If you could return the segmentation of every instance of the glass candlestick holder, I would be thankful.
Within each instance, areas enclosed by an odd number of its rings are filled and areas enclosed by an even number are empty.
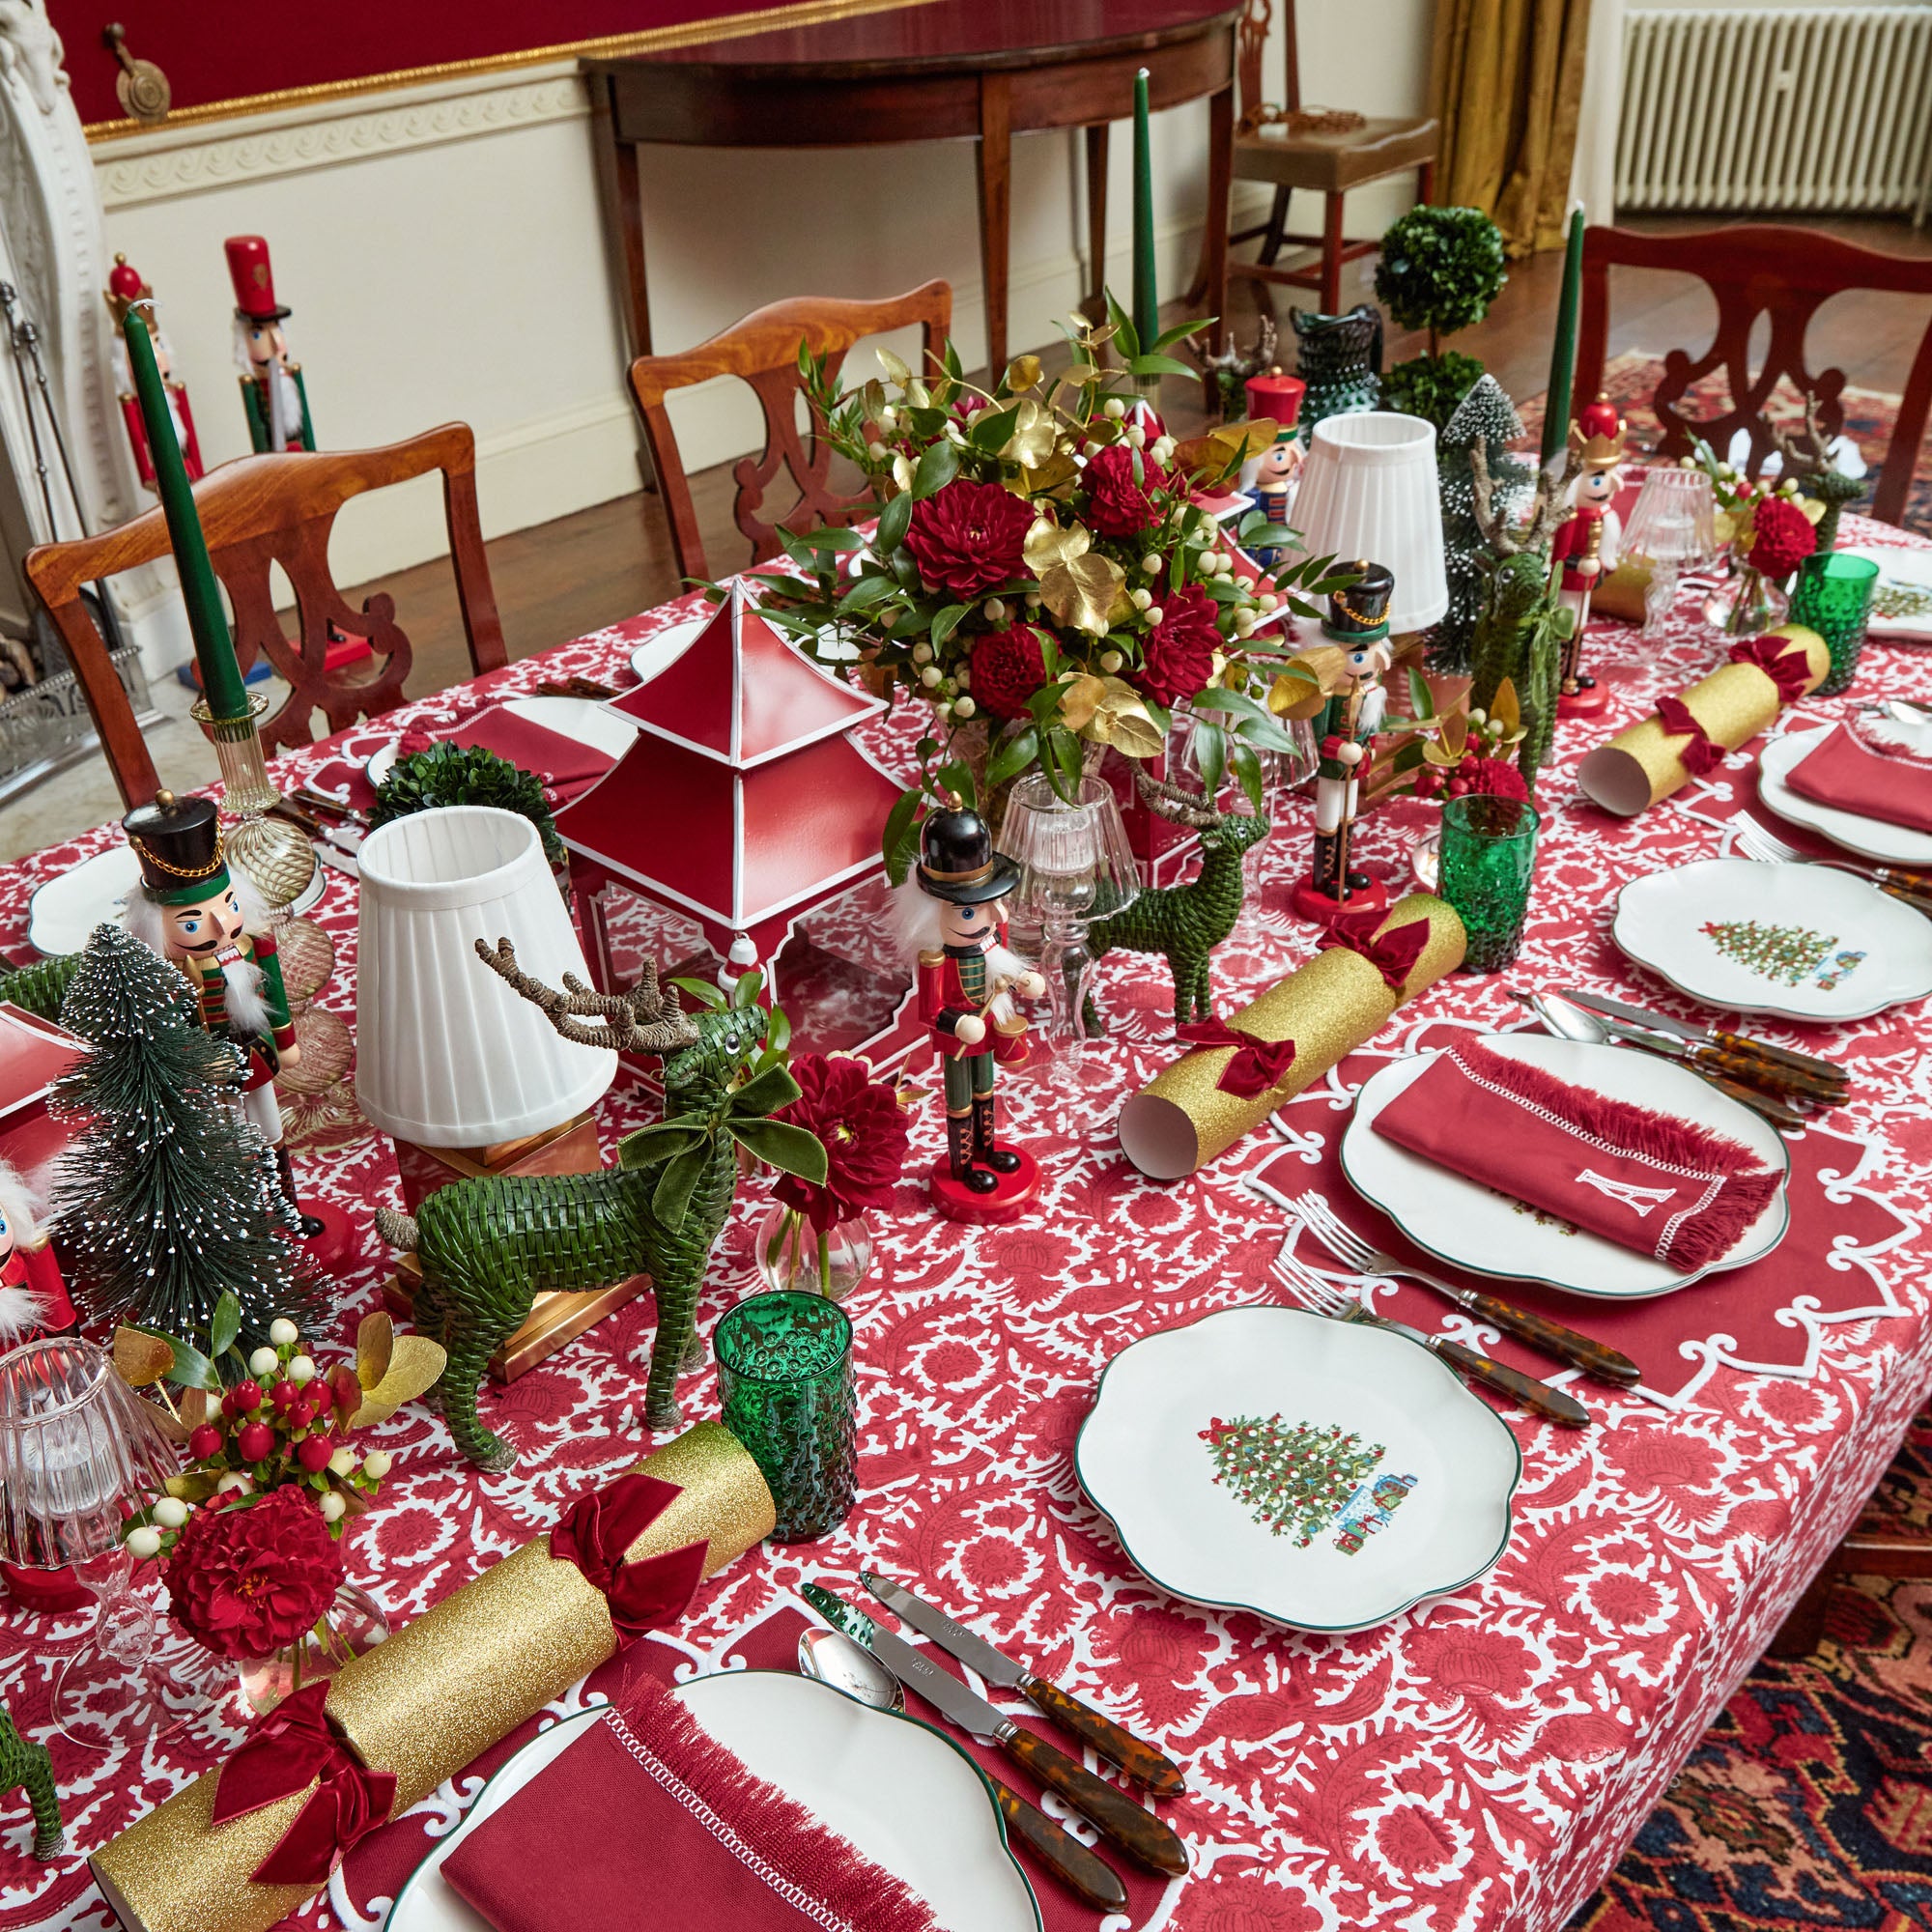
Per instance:
[[[243,718],[216,720],[204,697],[191,706],[190,715],[214,746],[222,776],[224,804],[238,821],[223,835],[228,854],[257,888],[271,914],[291,907],[312,881],[318,864],[313,847],[298,826],[270,813],[282,797],[269,777],[259,732],[260,721],[268,709],[268,698],[251,694],[248,714]]]

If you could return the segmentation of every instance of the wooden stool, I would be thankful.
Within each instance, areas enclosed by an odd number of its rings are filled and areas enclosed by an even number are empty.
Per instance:
[[[1239,37],[1240,117],[1234,139],[1233,178],[1272,184],[1274,202],[1266,222],[1230,235],[1230,245],[1262,236],[1262,246],[1256,263],[1230,263],[1232,269],[1266,281],[1317,291],[1321,313],[1340,312],[1342,267],[1378,249],[1379,241],[1344,239],[1344,198],[1350,189],[1414,169],[1421,202],[1431,201],[1440,130],[1435,119],[1368,118],[1361,126],[1336,132],[1293,132],[1285,124],[1263,119],[1262,61],[1274,0],[1250,0]],[[1287,227],[1292,196],[1299,188],[1324,197],[1323,230],[1319,236],[1290,234]],[[1301,110],[1294,0],[1287,0],[1284,100],[1289,114]],[[1303,270],[1274,267],[1283,246],[1319,248],[1320,262]]]

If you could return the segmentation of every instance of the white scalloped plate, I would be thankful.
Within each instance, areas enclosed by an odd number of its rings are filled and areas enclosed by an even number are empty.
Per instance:
[[[1295,1628],[1331,1633],[1371,1629],[1429,1596],[1461,1587],[1492,1568],[1507,1546],[1522,1456],[1508,1425],[1428,1349],[1387,1329],[1318,1317],[1293,1307],[1253,1306],[1224,1310],[1135,1342],[1109,1361],[1074,1448],[1078,1479],[1141,1574],[1177,1597],[1210,1607],[1243,1609]],[[1243,1419],[1348,1433],[1380,1455],[1358,1487],[1303,1545],[1294,1531],[1279,1534],[1221,1480],[1203,1434],[1213,1422]]]
[[[1714,858],[1635,878],[1619,892],[1611,931],[1620,951],[1693,999],[1726,1012],[1770,1013],[1807,1023],[1845,1021],[1866,1017],[1932,993],[1932,923],[1851,873],[1821,866]],[[1719,950],[1710,926],[1752,923],[1813,935],[1821,948],[1816,964],[1802,974],[1774,973]]]
[[[1767,808],[1780,818],[1814,831],[1848,851],[1882,864],[1911,867],[1932,867],[1932,836],[1910,828],[1826,806],[1794,790],[1788,781],[1790,772],[1838,727],[1831,724],[1788,732],[1767,745],[1759,760],[1759,796]]]
[[[1786,1187],[1781,1184],[1762,1213],[1720,1260],[1692,1274],[1558,1220],[1402,1147],[1373,1130],[1377,1114],[1428,1068],[1433,1053],[1394,1061],[1363,1082],[1339,1154],[1349,1182],[1423,1251],[1469,1272],[1507,1279],[1532,1280],[1601,1299],[1643,1298],[1675,1291],[1710,1273],[1742,1266],[1773,1251],[1789,1232]],[[1484,1035],[1483,1044],[1576,1085],[1701,1124],[1748,1146],[1765,1165],[1789,1178],[1789,1149],[1772,1125],[1682,1065],[1625,1047],[1555,1039],[1532,1033]]]

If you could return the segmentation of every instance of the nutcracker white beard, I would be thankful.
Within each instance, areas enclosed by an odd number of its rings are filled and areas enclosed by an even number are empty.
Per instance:
[[[12,1252],[34,1237],[38,1223],[38,1205],[17,1171],[9,1164],[0,1161],[0,1263],[4,1263]],[[0,1283],[0,1347],[9,1347],[45,1328],[48,1313],[40,1296],[28,1285]]]
[[[264,991],[264,971],[250,959],[238,958],[223,963],[224,1006],[229,1021],[242,1036],[264,1037],[270,1033],[271,1021]],[[136,886],[124,903],[122,923],[130,934],[164,957],[169,956],[161,909]],[[268,928],[269,910],[254,886],[239,868],[230,868],[230,882],[242,908],[244,933]]]
[[[920,952],[940,950],[947,944],[942,923],[942,903],[921,889],[915,880],[895,889],[894,910],[901,956],[915,959]],[[1016,1014],[1009,992],[1004,990],[1034,970],[1029,961],[996,940],[982,949],[990,986],[1003,988],[987,1005],[988,1013],[1000,1019],[1010,1019]]]

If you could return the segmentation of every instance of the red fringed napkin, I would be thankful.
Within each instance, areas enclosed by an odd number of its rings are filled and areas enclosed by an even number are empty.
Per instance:
[[[1925,833],[1932,833],[1932,767],[1905,757],[1891,758],[1857,740],[1844,725],[1838,725],[1790,771],[1785,781],[1793,791],[1825,806]]]
[[[706,1932],[940,1932],[931,1911],[900,1880],[869,1861],[794,1802],[759,1779],[705,1731],[667,1689],[642,1672],[633,1672],[607,1719],[593,1723],[551,1765],[469,1835],[440,1867],[449,1884],[499,1932],[663,1932],[669,1927],[704,1927]]]
[[[1720,1259],[1763,1211],[1780,1180],[1750,1149],[1694,1123],[1597,1094],[1469,1040],[1446,1050],[1375,1119],[1374,1130],[1415,1153],[1594,1234],[1690,1272]]]

